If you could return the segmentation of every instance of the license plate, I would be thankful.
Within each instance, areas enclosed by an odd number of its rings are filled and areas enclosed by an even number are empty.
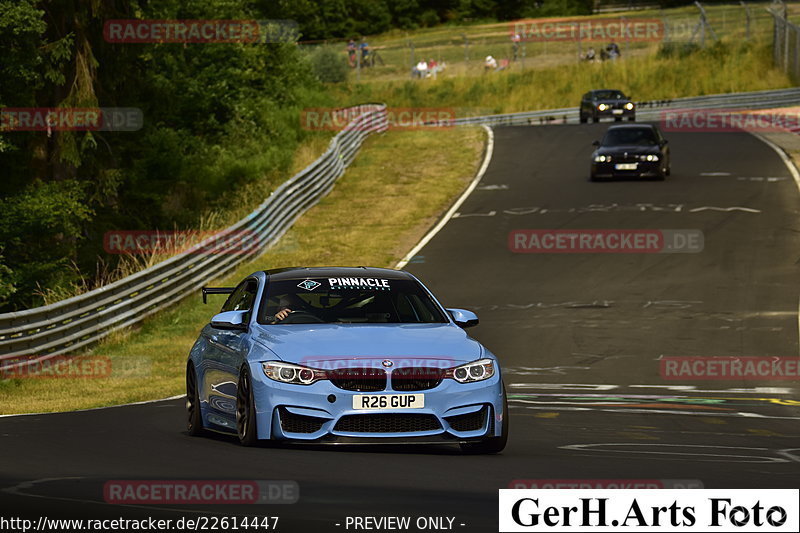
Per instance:
[[[381,395],[357,395],[353,396],[353,409],[360,410],[395,409],[403,409],[420,408],[424,407],[424,394],[397,394],[393,395],[387,394]]]
[[[623,113],[623,110],[619,109],[613,109],[612,112],[612,114],[618,115]]]
[[[615,165],[616,170],[636,170],[637,168],[637,163],[620,163]]]

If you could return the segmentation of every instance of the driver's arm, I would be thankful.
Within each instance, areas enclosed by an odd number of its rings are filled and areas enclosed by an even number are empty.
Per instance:
[[[276,313],[275,317],[276,321],[281,321],[286,318],[289,314],[293,312],[293,310],[289,308],[284,308],[282,309]]]

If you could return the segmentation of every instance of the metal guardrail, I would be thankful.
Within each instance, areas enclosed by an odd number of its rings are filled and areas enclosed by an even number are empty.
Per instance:
[[[666,101],[645,101],[636,103],[636,112],[637,120],[659,120],[663,111],[673,109],[762,109],[800,105],[800,88],[743,93],[738,93],[679,98]],[[578,107],[556,109],[536,111],[461,118],[455,119],[454,124],[459,125],[483,124],[490,125],[530,125],[557,122],[578,123]]]
[[[254,212],[225,231],[251,231],[256,242],[246,252],[234,254],[203,254],[183,253],[116,282],[87,293],[46,306],[0,315],[0,365],[12,367],[50,358],[88,346],[112,332],[133,325],[195,291],[210,280],[225,274],[244,261],[254,258],[283,235],[297,218],[327,193],[352,160],[365,137],[375,131],[384,131],[387,127],[386,107],[378,104],[358,106],[359,116],[333,139],[328,150],[320,158],[276,189]],[[637,104],[637,119],[646,120],[658,119],[662,111],[669,109],[762,109],[800,104],[800,88],[782,90],[703,96]],[[455,125],[528,125],[553,121],[578,122],[578,107],[455,119]]]
[[[97,341],[114,331],[136,324],[148,316],[171,305],[200,288],[205,283],[230,271],[242,262],[255,258],[281,237],[300,216],[328,192],[354,158],[362,142],[370,133],[386,131],[388,125],[386,107],[380,103],[352,107],[348,116],[357,116],[333,138],[326,152],[310,165],[277,188],[255,211],[223,232],[246,232],[253,240],[247,242],[247,249],[237,253],[192,253],[197,250],[205,250],[214,237],[210,237],[189,250],[118,281],[89,292],[46,306],[0,315],[0,365],[10,368],[41,361],[79,349]]]

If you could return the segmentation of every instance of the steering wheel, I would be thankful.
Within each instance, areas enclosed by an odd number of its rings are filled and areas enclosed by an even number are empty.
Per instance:
[[[309,312],[300,310],[288,314],[283,320],[279,321],[279,323],[286,324],[311,323],[324,323],[324,320]]]

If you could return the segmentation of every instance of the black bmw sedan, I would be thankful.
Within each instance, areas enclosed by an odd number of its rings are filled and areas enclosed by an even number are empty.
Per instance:
[[[631,124],[610,126],[602,140],[593,142],[595,149],[592,154],[591,171],[590,177],[592,181],[608,178],[650,178],[662,180],[670,173],[670,153],[668,145],[657,126],[649,124]]]
[[[579,119],[581,123],[586,123],[589,118],[593,122],[597,122],[601,118],[613,118],[617,121],[627,118],[631,121],[635,121],[635,105],[622,91],[618,90],[603,89],[586,92],[582,97],[579,110]]]

